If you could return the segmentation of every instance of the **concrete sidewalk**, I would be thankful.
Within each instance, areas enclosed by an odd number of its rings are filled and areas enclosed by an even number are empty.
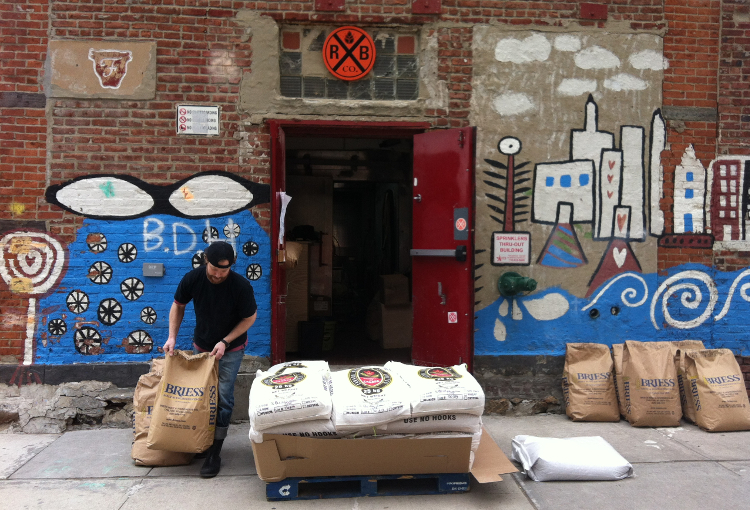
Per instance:
[[[746,509],[750,507],[750,432],[709,434],[688,423],[673,429],[632,428],[624,421],[617,423],[573,423],[563,415],[537,415],[526,417],[484,416],[485,427],[509,457],[511,437],[521,434],[549,437],[602,436],[634,466],[635,477],[617,482],[532,482],[522,474],[504,476],[504,482],[483,485],[473,482],[470,493],[448,495],[383,497],[274,502],[266,502],[264,484],[256,475],[246,424],[233,426],[222,453],[223,466],[219,477],[205,480],[198,477],[201,461],[195,460],[188,466],[161,468],[136,467],[130,457],[131,429],[104,429],[68,432],[58,435],[0,434],[0,509],[73,509],[114,510],[239,508],[260,509],[387,509],[438,507],[444,508],[528,510],[536,509],[565,510],[606,509],[659,510]]]

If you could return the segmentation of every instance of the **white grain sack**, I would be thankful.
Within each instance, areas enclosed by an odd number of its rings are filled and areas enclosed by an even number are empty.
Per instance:
[[[343,437],[343,434],[338,433],[333,424],[331,419],[313,420],[295,422],[271,427],[262,431],[258,431],[251,427],[249,433],[250,440],[256,443],[262,443],[264,434],[273,434],[286,435],[298,437],[306,437],[322,439],[337,439]]]
[[[465,364],[457,365],[450,367],[427,367],[408,365],[396,362],[388,362],[385,367],[399,374],[409,386],[412,392],[411,409],[414,416],[433,414],[447,412],[483,415],[485,400],[484,392],[478,382],[468,371]]]
[[[481,417],[476,415],[463,413],[442,413],[432,415],[416,416],[400,419],[389,423],[384,426],[383,431],[395,434],[411,434],[445,432],[460,432],[472,434],[481,433],[482,421]]]
[[[262,372],[258,371],[251,387],[249,402],[249,414],[251,427],[256,431],[260,432],[272,427],[298,421],[330,418],[332,407],[330,388],[330,373],[314,362],[291,362],[273,367],[275,371]]]
[[[382,366],[368,366],[355,369],[332,372],[333,406],[332,418],[337,431],[354,431],[369,427],[382,425],[405,416],[410,417],[410,407],[409,388],[403,380]]]

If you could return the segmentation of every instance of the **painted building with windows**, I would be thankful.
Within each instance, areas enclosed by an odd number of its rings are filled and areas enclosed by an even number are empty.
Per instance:
[[[120,369],[134,375],[155,356],[166,339],[171,298],[182,274],[201,263],[201,251],[215,239],[231,242],[239,257],[234,269],[252,282],[260,310],[245,355],[268,361],[312,356],[343,364],[395,360],[441,364],[468,362],[481,377],[490,398],[539,398],[557,394],[566,342],[704,339],[708,347],[726,347],[750,365],[747,331],[750,199],[747,109],[742,44],[750,28],[750,8],[738,0],[544,3],[443,1],[430,2],[226,3],[204,2],[81,3],[53,0],[46,4],[22,1],[3,7],[0,95],[0,305],[4,326],[0,341],[0,382],[40,380],[60,370],[106,378]],[[535,292],[502,297],[496,282],[509,271],[537,280]],[[181,330],[179,348],[190,348],[190,321]],[[308,324],[325,323],[313,336]]]

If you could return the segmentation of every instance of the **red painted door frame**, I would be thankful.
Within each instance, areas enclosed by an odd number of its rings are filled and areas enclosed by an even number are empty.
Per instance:
[[[426,122],[370,122],[336,121],[284,120],[268,120],[271,139],[271,244],[272,248],[271,265],[272,320],[271,327],[271,352],[272,364],[285,362],[286,310],[287,283],[285,267],[278,257],[284,248],[283,240],[279,241],[281,193],[285,190],[286,167],[285,160],[285,139],[287,135],[298,137],[315,136],[358,138],[410,138],[431,128],[431,124]]]

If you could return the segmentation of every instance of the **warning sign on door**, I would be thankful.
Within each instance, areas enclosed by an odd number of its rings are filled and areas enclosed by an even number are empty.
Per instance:
[[[493,232],[492,253],[492,265],[530,265],[531,239],[530,232]]]
[[[448,323],[452,324],[458,322],[458,313],[456,312],[448,312]]]

